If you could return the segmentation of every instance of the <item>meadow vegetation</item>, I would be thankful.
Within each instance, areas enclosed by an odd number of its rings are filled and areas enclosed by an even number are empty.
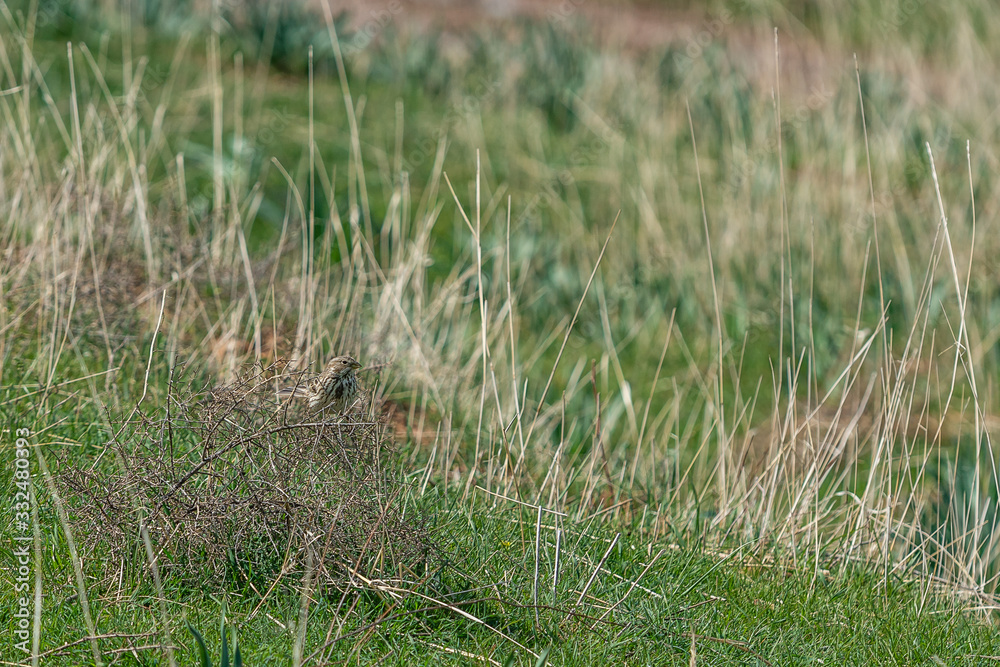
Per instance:
[[[18,427],[31,429],[33,562],[43,581],[40,664],[194,664],[193,626],[218,651],[216,624],[234,630],[247,664],[434,663],[551,664],[979,664],[1000,654],[994,626],[1000,557],[996,455],[1000,321],[997,155],[997,21],[986,2],[920,3],[758,2],[658,7],[681,24],[648,44],[621,43],[589,29],[587,2],[556,3],[543,17],[496,19],[460,30],[427,28],[406,13],[351,16],[293,3],[227,3],[209,8],[135,0],[123,10],[84,0],[0,1],[0,411],[6,443]],[[272,389],[342,352],[362,360],[367,396],[355,412],[331,422],[277,406]],[[10,619],[18,604],[11,574],[0,605]],[[5,533],[22,534],[12,512],[4,515]]]

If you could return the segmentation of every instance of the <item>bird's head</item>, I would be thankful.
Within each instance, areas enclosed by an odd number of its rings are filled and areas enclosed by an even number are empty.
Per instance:
[[[362,367],[362,365],[349,355],[344,355],[333,358],[329,361],[326,367],[327,371],[335,372],[347,369],[357,369]]]

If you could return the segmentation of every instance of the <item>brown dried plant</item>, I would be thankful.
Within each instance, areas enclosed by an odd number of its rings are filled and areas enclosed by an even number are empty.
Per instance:
[[[289,383],[289,376],[278,373],[279,364],[242,371],[234,383],[197,394],[177,390],[180,381],[172,381],[167,403],[153,415],[138,415],[118,424],[117,433],[107,445],[108,454],[93,466],[64,462],[58,478],[71,509],[77,535],[91,554],[99,554],[110,577],[122,564],[140,564],[145,560],[140,527],[145,527],[156,550],[159,568],[195,582],[207,577],[270,578],[303,569],[308,551],[328,582],[337,583],[355,574],[381,579],[423,567],[432,547],[421,521],[401,512],[404,488],[386,461],[391,453],[383,424],[364,415],[318,416],[276,402],[276,386]]]

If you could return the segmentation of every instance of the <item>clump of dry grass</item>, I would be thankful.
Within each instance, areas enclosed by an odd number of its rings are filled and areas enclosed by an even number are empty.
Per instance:
[[[420,518],[403,517],[397,502],[402,488],[386,463],[388,450],[383,423],[363,414],[321,415],[302,420],[300,412],[274,402],[274,389],[281,363],[244,370],[232,384],[215,388],[202,395],[172,386],[167,405],[151,415],[139,414],[123,422],[106,450],[117,459],[117,465],[79,466],[67,459],[58,478],[67,499],[76,534],[91,553],[99,553],[112,571],[142,554],[141,527],[145,528],[156,549],[159,568],[194,582],[209,578],[273,577],[302,569],[309,551],[330,583],[341,581],[348,573],[383,578],[400,568],[421,567],[432,548]]]

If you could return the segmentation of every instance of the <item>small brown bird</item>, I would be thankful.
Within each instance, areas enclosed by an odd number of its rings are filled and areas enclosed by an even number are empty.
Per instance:
[[[358,392],[359,386],[355,371],[362,366],[349,355],[334,357],[327,364],[322,373],[305,385],[278,390],[278,398],[297,398],[308,399],[308,411],[314,412],[331,405],[341,412],[351,405]]]

